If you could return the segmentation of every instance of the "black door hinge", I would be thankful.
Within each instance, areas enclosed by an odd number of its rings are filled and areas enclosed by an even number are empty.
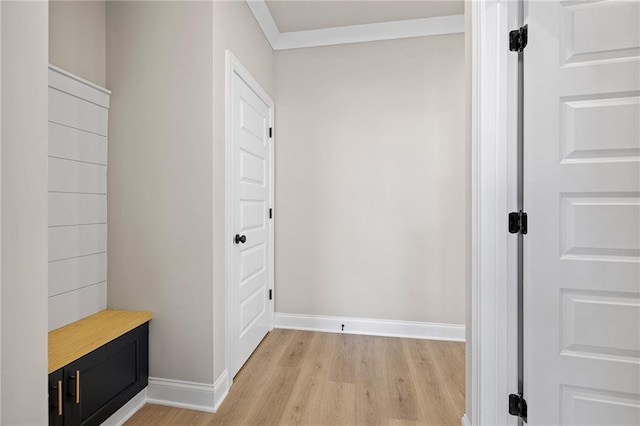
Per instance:
[[[509,229],[509,233],[514,234],[527,234],[528,228],[527,213],[521,211],[518,212],[513,212],[509,213],[509,223],[508,225]]]
[[[272,138],[273,133],[273,129],[271,126],[269,129],[269,138]]]
[[[528,32],[527,25],[526,25],[516,30],[509,31],[509,50],[511,51],[522,52],[526,46],[528,41]]]
[[[269,218],[272,219],[273,217],[273,212],[271,207],[269,210]]]
[[[269,300],[272,300],[273,292],[273,291],[271,288],[269,291]]]
[[[509,414],[515,416],[522,418],[526,423],[527,419],[527,404],[522,394],[509,394]]]

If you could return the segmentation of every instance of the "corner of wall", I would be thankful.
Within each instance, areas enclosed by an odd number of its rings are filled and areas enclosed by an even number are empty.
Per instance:
[[[214,304],[213,285],[212,174],[212,121],[216,115],[212,109],[213,26],[211,2],[165,2],[113,1],[106,4],[107,81],[113,95],[109,113],[108,230],[108,267],[109,290],[107,306],[116,308],[153,311],[155,315],[150,327],[150,375],[159,378],[155,390],[151,379],[149,394],[152,398],[174,381],[205,386],[204,394],[212,394],[214,345],[213,316]],[[199,348],[185,352],[184,348]]]
[[[150,403],[181,408],[190,409],[207,412],[216,412],[226,397],[230,387],[230,379],[226,368],[215,381],[213,385],[184,381],[164,379],[150,376],[146,402]]]

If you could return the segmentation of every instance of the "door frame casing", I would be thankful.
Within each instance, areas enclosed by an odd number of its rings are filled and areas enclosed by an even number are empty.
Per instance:
[[[517,274],[516,239],[508,233],[508,212],[516,210],[517,194],[516,142],[517,136],[517,56],[508,50],[508,32],[517,27],[518,2],[506,0],[487,0],[467,3],[471,10],[471,28],[467,28],[471,41],[471,111],[472,241],[471,304],[467,327],[471,327],[471,342],[467,342],[467,350],[471,351],[471,377],[467,378],[471,412],[463,416],[463,424],[484,425],[517,425],[517,418],[508,414],[508,394],[517,392],[517,304],[516,283]]]
[[[225,149],[226,153],[225,182],[225,294],[226,301],[225,306],[225,369],[228,373],[229,387],[232,383],[234,373],[231,369],[231,361],[234,349],[233,328],[234,307],[233,264],[232,250],[234,249],[233,237],[235,233],[235,225],[232,210],[234,187],[232,183],[233,172],[235,168],[233,163],[231,131],[233,107],[232,92],[232,78],[234,73],[243,80],[269,108],[269,126],[273,129],[275,103],[258,82],[230,50],[225,50]],[[266,222],[268,227],[269,239],[268,247],[269,253],[267,261],[270,267],[268,289],[274,289],[275,279],[274,246],[274,220],[266,218]],[[275,128],[269,140],[269,188],[269,207],[274,208],[274,175],[274,152]],[[269,330],[273,329],[275,322],[275,290],[272,300],[268,300],[269,316]]]

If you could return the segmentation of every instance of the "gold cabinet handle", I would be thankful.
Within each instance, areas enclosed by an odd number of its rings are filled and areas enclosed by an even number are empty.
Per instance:
[[[62,392],[62,381],[58,380],[57,384],[58,402],[58,416],[62,416],[63,415]]]
[[[79,404],[80,402],[80,372],[78,369],[76,372],[76,404]]]

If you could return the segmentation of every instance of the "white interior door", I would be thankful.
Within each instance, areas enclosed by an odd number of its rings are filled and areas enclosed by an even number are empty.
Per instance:
[[[529,225],[525,241],[525,390],[530,424],[623,425],[640,425],[640,82],[640,2],[590,1],[530,1],[526,18],[529,40],[524,52],[525,204]]]
[[[272,201],[272,147],[270,131],[273,114],[273,104],[246,72],[242,76],[237,69],[231,72],[230,108],[231,194],[230,206],[232,239],[230,248],[231,256],[231,296],[232,348],[230,364],[232,377],[236,374],[267,333],[273,328],[273,309],[272,290],[273,264],[272,223],[269,218]]]

